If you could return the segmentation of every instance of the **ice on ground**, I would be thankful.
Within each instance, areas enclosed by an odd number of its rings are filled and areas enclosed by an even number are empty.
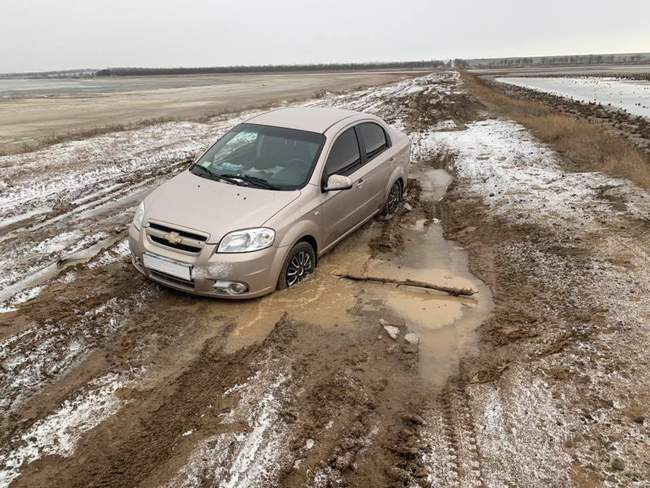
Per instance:
[[[88,234],[78,231],[73,231],[57,235],[34,246],[25,245],[26,243],[21,243],[22,247],[9,249],[0,261],[0,265],[6,265],[6,272],[0,275],[0,300],[5,302],[11,300],[17,294],[28,288],[41,284],[54,277],[72,262],[91,258],[105,246],[110,244],[114,238],[103,232]]]
[[[22,213],[18,213],[10,217],[6,217],[0,220],[0,227],[8,227],[12,225],[29,219],[36,216],[46,214],[53,210],[51,207],[43,206],[45,207],[36,207],[29,211]]]
[[[108,265],[120,261],[131,253],[130,252],[128,241],[128,237],[120,241],[114,246],[106,250],[96,259],[87,264],[90,269]]]
[[[432,132],[433,131],[437,131],[454,130],[458,129],[458,127],[455,121],[451,120],[444,120],[439,122],[438,122],[431,127]]]
[[[623,110],[631,114],[650,118],[650,82],[644,81],[597,77],[570,78],[560,77],[547,78],[521,77],[505,77],[496,79],[500,82],[572,99],[585,103],[594,103]]]
[[[39,243],[32,248],[34,252],[42,254],[51,254],[62,251],[69,245],[75,243],[79,238],[83,236],[82,232],[75,229],[74,231],[66,232],[55,236]]]
[[[142,299],[147,297],[149,292],[136,291],[125,299],[112,299],[85,313],[76,322],[54,322],[35,324],[19,334],[0,341],[0,360],[2,367],[0,378],[0,411],[13,412],[46,381],[52,381],[92,352],[94,344],[100,339],[114,335],[124,324],[127,317],[141,306]]]

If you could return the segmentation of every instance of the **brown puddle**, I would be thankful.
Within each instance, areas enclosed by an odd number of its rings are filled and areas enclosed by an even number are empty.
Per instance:
[[[492,296],[487,286],[469,272],[467,254],[462,247],[444,238],[440,223],[426,224],[424,220],[417,220],[414,226],[403,234],[405,244],[403,252],[389,261],[381,259],[370,259],[367,266],[368,274],[399,279],[411,279],[460,288],[472,288],[479,293],[471,297],[454,297],[441,293],[416,288],[387,285],[367,285],[368,289],[385,304],[387,320],[406,325],[410,332],[415,332],[420,338],[420,366],[422,375],[435,386],[443,386],[447,379],[457,371],[460,358],[476,346],[476,329],[488,316],[493,308]],[[443,170],[426,170],[417,175],[422,187],[422,201],[438,202],[444,195],[453,178]]]
[[[374,223],[353,235],[322,259],[316,274],[296,288],[275,293],[264,298],[241,302],[211,301],[210,308],[214,315],[237,324],[227,340],[226,351],[231,352],[264,339],[271,331],[278,320],[286,313],[292,318],[324,327],[351,326],[360,322],[374,321],[383,316],[387,322],[403,325],[420,337],[420,362],[422,375],[435,386],[442,386],[450,375],[456,372],[460,358],[475,346],[475,331],[491,312],[493,305],[490,290],[469,272],[466,252],[459,246],[444,239],[441,226],[437,223],[428,223],[422,218],[404,232],[404,250],[400,256],[372,257],[367,243],[372,236],[377,234],[379,223]],[[338,278],[334,275],[341,272],[403,279],[407,278],[461,288],[472,288],[480,292],[472,297],[453,297],[442,293],[414,288],[372,283],[353,282]],[[442,198],[452,178],[444,170],[425,170],[418,175],[422,188],[421,198],[432,203]],[[359,307],[361,300],[366,304],[366,308]],[[367,308],[369,303],[378,305]]]
[[[422,375],[435,386],[443,386],[447,379],[457,371],[460,358],[475,346],[475,331],[491,312],[493,305],[489,289],[468,271],[466,254],[463,249],[444,239],[440,224],[432,224],[421,230],[409,230],[404,237],[412,252],[406,253],[389,263],[372,260],[369,264],[369,273],[380,276],[391,276],[400,279],[408,278],[443,285],[477,290],[478,294],[471,297],[453,297],[442,293],[409,287],[375,286],[372,291],[383,300],[388,312],[386,320],[405,325],[420,338],[420,363]]]
[[[360,232],[349,238],[321,260],[316,273],[298,286],[291,289],[276,292],[260,299],[240,302],[219,302],[215,305],[219,310],[219,315],[238,324],[228,338],[225,350],[231,352],[264,339],[271,331],[280,318],[286,313],[290,318],[328,328],[333,326],[353,324],[359,318],[352,313],[357,301],[357,296],[360,290],[358,284],[340,279],[334,275],[343,268],[347,270],[354,269],[361,272],[369,256],[367,245]]]
[[[478,294],[471,297],[453,297],[442,293],[409,287],[373,286],[373,292],[384,301],[387,310],[397,322],[405,325],[420,338],[420,362],[422,375],[435,386],[443,386],[447,379],[457,371],[459,359],[476,345],[476,329],[488,316],[493,308],[492,296],[488,287],[469,272],[467,254],[459,245],[444,239],[441,224],[433,222],[428,225],[422,220],[418,220],[413,227],[404,233],[404,252],[390,261],[372,259],[368,264],[368,274],[380,276],[389,276],[400,279],[408,278],[443,285],[477,290]],[[426,170],[417,175],[422,188],[421,200],[432,204],[443,197],[452,178],[445,170]]]

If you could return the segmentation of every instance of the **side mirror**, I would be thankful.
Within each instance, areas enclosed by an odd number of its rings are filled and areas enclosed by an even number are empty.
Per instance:
[[[352,188],[352,181],[348,176],[338,175],[335,174],[328,177],[326,185],[323,190],[327,192],[331,191],[335,191],[346,190]]]

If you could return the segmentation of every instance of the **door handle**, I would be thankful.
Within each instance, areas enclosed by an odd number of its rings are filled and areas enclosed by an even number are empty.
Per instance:
[[[359,188],[361,188],[363,185],[364,180],[363,179],[359,179],[358,181],[357,179],[356,186]]]

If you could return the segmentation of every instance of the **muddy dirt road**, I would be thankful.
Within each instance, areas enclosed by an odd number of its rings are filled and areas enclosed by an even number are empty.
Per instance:
[[[648,404],[650,400],[648,361],[650,195],[627,182],[592,173],[577,173],[515,123],[491,118],[468,92],[456,72],[441,72],[388,85],[310,101],[307,105],[330,105],[374,112],[407,131],[413,140],[413,168],[405,205],[393,219],[374,221],[341,244],[321,262],[316,274],[302,286],[257,300],[233,303],[186,296],[145,281],[131,269],[125,237],[134,204],[159,182],[183,169],[198,150],[253,112],[225,115],[203,123],[173,122],[56,145],[36,152],[0,158],[0,303],[0,486],[120,487],[417,486],[646,486],[650,475]],[[338,272],[418,279],[479,290],[474,297],[457,297],[411,288],[341,280]]]

